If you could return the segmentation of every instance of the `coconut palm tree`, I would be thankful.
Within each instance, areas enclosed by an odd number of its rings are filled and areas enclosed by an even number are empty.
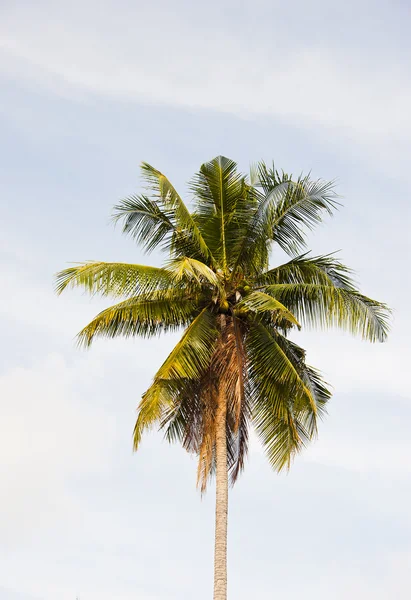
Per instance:
[[[323,219],[324,214],[331,214],[337,203],[333,184],[303,176],[296,178],[260,163],[254,167],[250,179],[239,173],[235,162],[220,156],[203,165],[191,181],[189,189],[195,200],[194,211],[190,211],[168,179],[149,164],[142,164],[147,193],[126,198],[115,207],[114,219],[123,222],[123,232],[130,235],[147,251],[161,249],[169,256],[162,268],[131,264],[95,262],[82,264],[61,271],[57,276],[57,290],[60,294],[67,286],[80,286],[93,293],[122,298],[120,302],[103,311],[78,334],[80,343],[89,346],[96,337],[139,336],[144,338],[184,328],[181,339],[160,367],[140,403],[134,431],[134,450],[138,448],[144,431],[157,425],[170,441],[179,441],[184,448],[198,456],[198,484],[203,492],[211,475],[216,476],[216,510],[214,600],[225,600],[227,596],[226,552],[227,538],[228,482],[235,483],[244,466],[250,426],[255,428],[272,466],[277,471],[289,467],[292,459],[317,432],[317,422],[324,412],[331,393],[318,371],[306,363],[304,350],[290,339],[291,332],[303,326],[326,328],[337,326],[372,342],[386,340],[389,311],[386,306],[359,293],[352,282],[349,270],[332,255],[312,257],[305,252],[305,234]],[[269,264],[270,252],[274,242],[290,256],[289,261],[272,269]]]

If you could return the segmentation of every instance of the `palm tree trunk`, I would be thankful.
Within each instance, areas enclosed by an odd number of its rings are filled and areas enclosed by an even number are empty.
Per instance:
[[[214,600],[227,600],[227,527],[228,505],[228,483],[227,460],[226,421],[227,406],[224,382],[220,381],[220,386],[218,402],[216,413],[216,514],[215,539],[214,576]]]

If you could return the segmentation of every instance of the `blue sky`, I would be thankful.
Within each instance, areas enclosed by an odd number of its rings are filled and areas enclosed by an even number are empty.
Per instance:
[[[53,274],[71,262],[93,259],[159,263],[160,256],[146,257],[110,223],[111,208],[119,199],[140,189],[138,165],[144,159],[164,171],[181,191],[200,164],[220,153],[232,157],[245,172],[256,159],[274,160],[284,170],[337,180],[344,207],[310,237],[309,245],[315,254],[341,250],[341,257],[356,270],[363,292],[389,303],[395,311],[389,343],[372,346],[337,332],[303,332],[299,339],[307,348],[309,361],[321,368],[336,390],[318,441],[297,459],[289,475],[274,475],[255,441],[246,471],[231,496],[229,534],[229,594],[239,600],[278,597],[289,600],[303,594],[307,600],[408,598],[411,581],[411,505],[409,347],[411,328],[408,304],[410,239],[409,158],[411,149],[410,8],[406,2],[296,2],[286,5],[275,1],[194,3],[190,2],[42,2],[3,3],[0,8],[1,262],[2,269],[0,379],[0,600],[112,600],[182,600],[211,598],[213,537],[213,489],[202,500],[195,488],[195,460],[155,435],[149,436],[136,456],[130,450],[137,401],[177,336],[143,343],[139,340],[99,342],[88,353],[74,348],[73,336],[107,303],[72,292],[57,299],[53,293]]]

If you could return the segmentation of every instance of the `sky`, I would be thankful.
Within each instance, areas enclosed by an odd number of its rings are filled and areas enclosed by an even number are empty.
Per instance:
[[[131,438],[138,400],[178,336],[150,340],[98,341],[89,352],[75,348],[75,334],[108,302],[72,291],[58,298],[53,293],[53,273],[77,261],[100,260],[161,264],[159,255],[146,256],[110,222],[111,209],[118,200],[141,189],[138,164],[144,159],[166,173],[183,195],[187,193],[187,182],[202,163],[221,153],[237,161],[244,173],[255,160],[265,159],[288,171],[336,180],[343,207],[308,238],[314,255],[340,250],[340,257],[355,270],[363,292],[388,304],[395,310],[388,343],[371,345],[338,332],[302,332],[296,340],[308,349],[308,358],[335,388],[318,440],[296,459],[289,474],[273,474],[257,441],[253,440],[247,468],[229,498],[229,597],[244,600],[255,598],[362,600],[408,599],[411,582],[411,396],[409,382],[410,211],[409,164],[411,149],[410,6],[408,2],[296,0],[285,4],[275,0],[190,2],[62,1],[0,2],[0,254],[1,268],[0,321],[0,600],[184,600],[212,598],[214,511],[213,485],[202,499],[195,486],[196,460],[154,433],[146,438],[137,454],[132,453]],[[277,251],[272,264],[285,258]]]

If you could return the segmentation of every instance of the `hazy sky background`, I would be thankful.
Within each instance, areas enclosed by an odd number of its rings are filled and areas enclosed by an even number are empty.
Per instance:
[[[138,165],[144,159],[165,172],[180,191],[201,163],[221,153],[237,160],[244,171],[257,159],[275,160],[278,166],[295,173],[311,170],[315,177],[336,178],[345,207],[309,238],[315,254],[342,249],[341,257],[356,270],[364,292],[395,307],[392,336],[386,345],[368,345],[338,333],[305,333],[300,336],[310,362],[321,369],[336,389],[327,420],[321,425],[319,441],[296,460],[290,475],[274,475],[255,443],[245,473],[231,495],[229,530],[229,593],[231,599],[270,598],[317,600],[365,600],[408,599],[411,582],[411,409],[409,347],[411,329],[409,308],[411,100],[410,47],[411,13],[408,2],[334,1],[173,2],[21,1],[0,3],[1,257],[0,446],[0,600],[186,600],[211,598],[213,553],[213,488],[202,501],[195,487],[195,460],[155,435],[148,437],[137,456],[130,451],[136,404],[175,340],[97,342],[90,352],[76,350],[72,338],[107,302],[70,292],[57,299],[53,293],[53,274],[71,262],[94,259],[154,263],[109,223],[111,208],[119,199],[140,189]]]

